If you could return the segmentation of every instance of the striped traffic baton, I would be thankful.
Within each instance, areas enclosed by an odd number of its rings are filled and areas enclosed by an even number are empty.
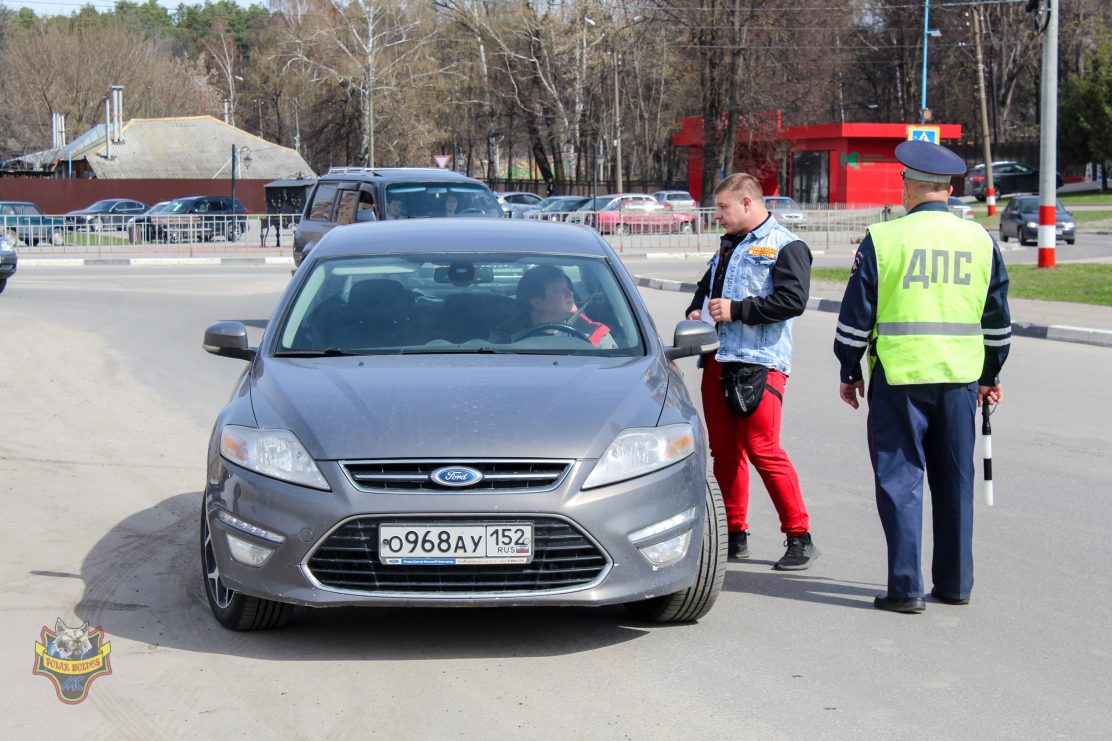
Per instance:
[[[985,503],[989,506],[993,506],[994,502],[993,494],[992,465],[992,441],[990,419],[991,412],[987,394],[983,399],[981,407],[982,411],[983,462],[984,484]]]

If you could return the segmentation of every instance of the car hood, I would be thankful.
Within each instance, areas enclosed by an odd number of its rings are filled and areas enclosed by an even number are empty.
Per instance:
[[[315,459],[402,457],[493,457],[592,458],[599,456],[621,428],[656,425],[667,393],[668,373],[654,357],[619,358],[507,355],[414,356],[410,355],[306,359],[266,358],[254,365],[251,398],[256,420],[261,428],[285,428],[294,432]]]
[[[1067,211],[1064,212],[1060,209],[1056,209],[1056,223],[1072,222],[1074,219],[1071,213]],[[1038,213],[1037,209],[1032,211],[1020,211],[1020,218],[1025,221],[1038,221]]]

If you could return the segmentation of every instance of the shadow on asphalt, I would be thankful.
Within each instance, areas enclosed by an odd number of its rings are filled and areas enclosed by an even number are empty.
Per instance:
[[[154,507],[132,514],[107,532],[84,558],[80,575],[86,588],[74,612],[110,635],[161,647],[270,660],[308,660],[375,659],[414,660],[567,655],[620,644],[646,635],[653,626],[641,624],[619,606],[591,608],[399,608],[389,607],[296,609],[289,625],[281,629],[241,634],[223,629],[212,616],[204,592],[199,559],[199,522],[202,492],[188,492],[167,499]],[[39,576],[75,576],[42,572]]]
[[[771,570],[775,561],[745,559],[730,562],[723,586],[723,591],[787,599],[853,608],[873,610],[873,597],[886,591],[884,585],[858,582],[847,582],[801,572],[784,572]]]

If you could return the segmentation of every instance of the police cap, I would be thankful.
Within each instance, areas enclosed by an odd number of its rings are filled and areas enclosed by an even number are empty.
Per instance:
[[[906,167],[904,176],[909,179],[933,183],[950,183],[952,177],[965,174],[967,168],[963,160],[954,152],[942,146],[922,140],[900,142],[895,151],[896,159]]]

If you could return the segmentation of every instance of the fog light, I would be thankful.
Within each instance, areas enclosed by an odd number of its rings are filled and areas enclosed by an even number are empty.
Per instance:
[[[640,552],[652,563],[656,566],[666,565],[682,559],[686,553],[691,537],[691,529],[683,533],[656,544],[639,548]]]
[[[226,535],[230,553],[234,560],[248,566],[257,567],[262,566],[274,551],[268,548],[256,545],[240,539],[228,533]]]

